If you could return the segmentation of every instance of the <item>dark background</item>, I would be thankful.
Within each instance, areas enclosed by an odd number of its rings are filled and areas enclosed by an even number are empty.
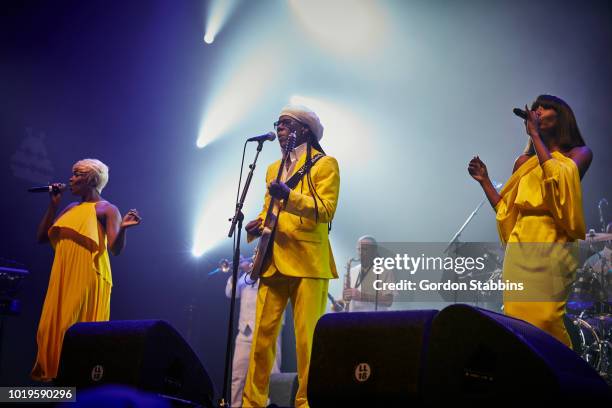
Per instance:
[[[220,48],[204,46],[202,39],[206,3],[193,1],[97,1],[2,2],[0,72],[0,171],[2,186],[0,205],[0,257],[22,262],[31,274],[21,291],[22,314],[6,318],[2,347],[0,381],[1,385],[27,385],[36,352],[35,335],[53,256],[50,246],[34,244],[36,227],[45,210],[47,197],[25,193],[27,187],[55,180],[68,180],[73,162],[86,157],[97,157],[110,166],[110,181],[103,195],[123,211],[137,207],[144,219],[142,225],[129,231],[126,252],[111,260],[114,280],[111,307],[111,319],[166,319],[189,340],[220,390],[228,303],[223,294],[225,278],[206,279],[205,273],[213,269],[220,258],[228,256],[228,245],[198,260],[191,256],[193,222],[188,214],[192,208],[188,193],[199,185],[194,176],[204,167],[207,159],[219,153],[215,144],[204,152],[195,148],[195,132],[200,124],[203,102],[212,77],[208,71]],[[612,14],[606,2],[574,3],[564,9],[564,2],[545,2],[531,8],[531,2],[520,2],[511,10],[515,18],[525,13],[525,26],[515,26],[516,32],[533,40],[533,52],[515,55],[519,65],[524,57],[531,65],[534,52],[547,59],[559,50],[559,58],[584,67],[577,81],[570,71],[546,73],[572,90],[586,140],[595,152],[595,161],[584,183],[585,213],[588,225],[598,227],[597,200],[612,190],[610,156],[610,114],[612,82]],[[410,228],[410,239],[445,240],[463,221],[453,214],[453,223],[430,224],[425,235],[422,228]],[[477,198],[436,200],[425,205],[432,211],[428,218],[445,218],[453,205],[467,216]],[[441,154],[443,160],[451,160],[456,151],[451,146],[419,156],[439,171],[436,155]],[[508,76],[508,81],[488,91],[491,101],[522,80]],[[478,111],[464,117],[471,134],[486,134],[490,131],[479,128]],[[247,18],[254,2],[245,2],[233,19],[234,25]],[[342,226],[360,219],[340,215],[336,227],[342,236]],[[504,168],[508,169],[517,152],[502,151]],[[353,249],[355,234],[346,234],[345,247]],[[412,195],[411,201],[426,202],[425,194]],[[283,368],[294,370],[294,362],[287,358]],[[505,31],[507,44],[515,41],[511,31]],[[579,21],[572,19],[578,8],[583,14]],[[355,202],[345,201],[346,211],[351,211]],[[430,169],[420,169],[421,182]],[[468,12],[459,14],[469,26]],[[465,183],[476,192],[476,187],[465,177]],[[458,139],[455,144],[466,147],[467,141]],[[534,65],[533,76],[543,75]],[[545,29],[536,22],[545,18]],[[291,334],[284,342],[290,349]],[[189,314],[190,305],[195,305],[194,315]],[[482,101],[481,111],[487,108],[487,101]],[[504,9],[490,4],[490,10]],[[554,13],[554,19],[547,19],[547,13]],[[540,92],[530,89],[532,98]]]
[[[2,2],[2,38],[2,119],[0,123],[3,195],[0,222],[1,237],[0,257],[23,262],[31,274],[21,292],[23,308],[20,316],[6,318],[2,352],[0,382],[5,385],[27,384],[36,353],[35,335],[53,256],[50,246],[35,244],[35,228],[46,208],[47,196],[26,194],[25,188],[52,180],[68,180],[73,163],[82,157],[97,157],[110,167],[110,181],[103,194],[124,212],[130,208],[138,208],[144,220],[141,226],[128,232],[126,252],[111,260],[114,279],[111,308],[112,319],[166,319],[188,338],[218,385],[221,381],[226,321],[225,279],[204,282],[203,274],[212,269],[224,253],[212,255],[210,264],[192,257],[185,219],[182,213],[187,204],[182,193],[193,186],[194,181],[189,175],[202,153],[194,148],[193,129],[200,121],[201,91],[205,86],[207,59],[215,57],[201,45],[204,5],[200,2],[144,2],[62,1],[58,2]],[[30,130],[30,140],[43,138],[46,152],[24,152],[33,162],[23,167],[14,155],[23,150]],[[38,183],[20,176],[33,169],[44,174]],[[196,298],[193,332],[189,337],[189,307]],[[52,169],[40,170],[41,166],[50,160]],[[73,198],[64,197],[64,205]]]

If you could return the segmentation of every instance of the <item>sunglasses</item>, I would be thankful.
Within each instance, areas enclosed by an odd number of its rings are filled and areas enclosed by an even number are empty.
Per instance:
[[[302,123],[296,120],[289,118],[285,118],[277,121],[273,124],[275,129],[277,129],[279,125],[281,125],[285,127],[292,127],[292,125],[298,124],[302,124]]]

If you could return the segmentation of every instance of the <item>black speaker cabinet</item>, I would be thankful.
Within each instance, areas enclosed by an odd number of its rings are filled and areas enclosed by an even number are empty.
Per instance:
[[[312,407],[360,406],[369,407],[409,406],[439,406],[461,402],[469,406],[518,404],[539,402],[547,406],[553,403],[577,403],[610,401],[610,389],[594,370],[573,351],[548,334],[526,322],[496,313],[462,304],[450,306],[439,312],[431,310],[391,312],[341,313],[323,315],[315,330],[308,386],[308,399]]]
[[[564,402],[573,401],[605,400],[611,397],[607,385],[590,366],[573,351],[553,337],[524,321],[479,308],[458,304],[447,307],[436,316],[432,324],[428,354],[424,393],[427,402],[436,405],[443,401],[453,401],[493,403],[506,402],[537,402],[549,403],[560,400]]]
[[[412,311],[362,312],[326,314],[319,321],[315,330],[308,384],[308,400],[311,407],[348,406],[362,407],[393,406],[414,403],[419,400],[420,382],[427,350],[428,336],[433,318],[438,312],[434,310]]]
[[[62,386],[74,386],[84,388],[110,383],[131,385],[144,390],[198,403],[207,406],[211,406],[214,395],[213,385],[207,373],[195,353],[176,330],[165,321],[157,320],[117,321],[74,324],[66,333],[63,344],[58,377],[56,383]]]

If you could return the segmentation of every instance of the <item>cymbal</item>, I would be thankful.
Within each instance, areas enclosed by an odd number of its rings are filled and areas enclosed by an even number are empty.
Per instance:
[[[612,241],[612,234],[602,233],[588,232],[584,240],[586,241],[593,242]]]

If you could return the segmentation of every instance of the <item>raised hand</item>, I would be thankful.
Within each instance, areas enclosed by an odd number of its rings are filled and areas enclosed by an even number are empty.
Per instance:
[[[59,205],[61,201],[62,192],[65,190],[66,186],[64,183],[53,183],[51,184],[52,188],[49,194],[51,202],[52,205],[57,208]]]
[[[345,288],[343,292],[343,298],[345,301],[356,300],[361,300],[361,293],[359,289],[353,288]]]
[[[128,228],[137,225],[141,223],[142,219],[139,215],[137,210],[135,209],[131,209],[123,218],[121,223],[120,228]]]
[[[530,110],[525,104],[525,110],[527,114],[527,119],[525,120],[526,132],[530,137],[538,137],[540,130],[540,119],[539,114],[535,111]]]
[[[488,179],[488,172],[485,164],[481,160],[477,155],[470,160],[468,167],[468,172],[471,176],[474,179],[480,183]]]

